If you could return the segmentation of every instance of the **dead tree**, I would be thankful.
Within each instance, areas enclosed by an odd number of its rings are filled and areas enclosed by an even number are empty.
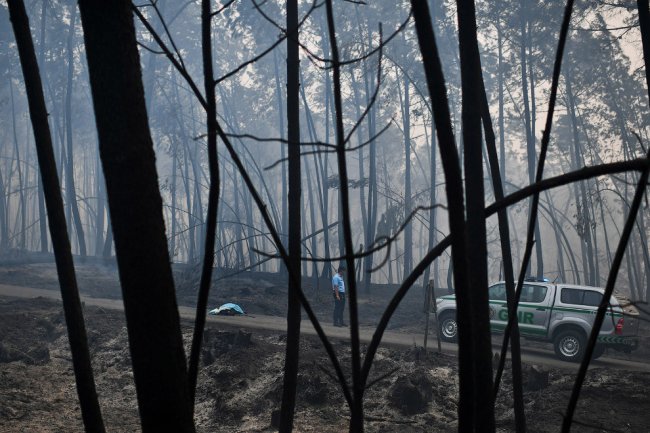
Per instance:
[[[153,144],[149,130],[130,0],[100,1],[80,0],[79,5],[84,34],[88,66],[99,141],[99,147],[107,188],[108,201],[126,316],[132,362],[143,432],[173,431],[178,432],[193,432],[194,428],[183,344],[167,245]]]
[[[210,0],[203,0],[201,5],[203,65],[205,95],[208,150],[210,181],[206,222],[206,230],[204,254],[196,313],[195,325],[190,356],[189,373],[190,392],[193,407],[197,380],[200,351],[205,323],[205,318],[213,268],[219,192],[219,172],[217,150],[216,111],[216,99],[213,72],[211,21],[212,22],[211,4]]]
[[[64,311],[71,350],[78,395],[85,429],[89,432],[104,432],[104,428],[93,376],[81,304],[75,275],[70,242],[66,226],[63,202],[56,166],[42,84],[23,0],[9,0],[8,5],[22,67],[36,146],[50,230],[61,291]]]
[[[287,36],[287,114],[289,173],[289,205],[288,209],[289,217],[289,234],[288,245],[289,259],[287,265],[292,276],[289,280],[288,292],[287,329],[282,405],[280,427],[280,432],[291,432],[293,425],[293,418],[295,405],[299,359],[299,343],[301,319],[301,307],[298,293],[301,289],[301,272],[300,268],[301,256],[301,177],[299,89],[299,40],[298,0],[288,0],[286,8]]]

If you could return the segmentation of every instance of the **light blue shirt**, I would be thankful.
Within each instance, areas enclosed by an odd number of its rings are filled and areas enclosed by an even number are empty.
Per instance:
[[[332,284],[333,288],[338,286],[338,291],[341,293],[345,293],[345,284],[343,279],[339,273],[336,273],[332,279]]]

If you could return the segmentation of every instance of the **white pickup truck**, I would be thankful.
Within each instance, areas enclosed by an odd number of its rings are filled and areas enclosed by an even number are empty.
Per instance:
[[[566,361],[579,362],[583,357],[587,342],[604,289],[595,287],[532,281],[523,283],[521,296],[517,312],[520,333],[522,337],[551,342],[558,357]],[[609,348],[629,353],[638,347],[639,312],[627,298],[616,293],[611,299],[609,308],[599,334],[593,358],[599,357]],[[456,304],[455,295],[447,295],[436,299],[436,312],[438,320],[438,331],[443,341],[453,342],[457,341]],[[499,282],[489,287],[489,301],[491,328],[494,333],[505,330],[508,318],[505,283]]]

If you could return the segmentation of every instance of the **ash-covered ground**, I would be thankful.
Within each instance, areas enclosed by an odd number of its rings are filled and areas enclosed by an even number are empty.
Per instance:
[[[0,298],[0,432],[83,432],[61,302],[43,298],[29,299]],[[273,413],[280,408],[285,335],[277,332],[226,328],[210,324],[205,336],[195,415],[198,432],[268,432],[277,430],[272,426]],[[456,431],[458,387],[456,357],[429,350],[426,355],[421,347],[380,348],[374,363],[365,400],[366,430],[370,432]],[[84,309],[96,383],[107,432],[131,432],[140,430],[123,313],[90,306]],[[576,415],[575,432],[643,432],[650,426],[650,373],[596,368],[589,372]],[[348,429],[348,409],[324,349],[316,337],[303,337],[295,425],[296,432],[340,432]],[[526,412],[529,432],[559,432],[575,376],[575,370],[526,365],[524,371]],[[283,314],[286,292],[282,280],[258,276],[216,281],[211,304],[234,301],[259,314]],[[0,283],[31,287],[58,289],[53,265],[44,263],[20,264],[0,265]],[[77,266],[81,290],[99,297],[119,297],[119,286],[114,268],[108,265],[89,264]],[[514,427],[510,377],[506,374],[495,406],[498,431],[512,431]],[[392,323],[393,327],[418,328],[424,321],[419,293],[414,293],[405,303]],[[395,287],[388,287],[363,298],[360,304],[365,322],[374,321]],[[179,303],[191,305],[193,286],[187,270],[178,270]],[[308,286],[313,302],[323,299],[319,314],[327,322],[330,312],[329,291]],[[350,354],[347,342],[335,341],[333,345],[349,379]],[[192,334],[191,322],[183,322],[184,337],[188,345]]]

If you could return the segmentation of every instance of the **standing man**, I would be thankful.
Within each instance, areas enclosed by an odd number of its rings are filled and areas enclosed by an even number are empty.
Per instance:
[[[343,273],[346,269],[345,265],[341,265],[332,279],[332,287],[334,299],[334,307],[333,318],[334,326],[339,327],[347,326],[343,320],[343,315],[345,304],[345,285],[343,277]]]

